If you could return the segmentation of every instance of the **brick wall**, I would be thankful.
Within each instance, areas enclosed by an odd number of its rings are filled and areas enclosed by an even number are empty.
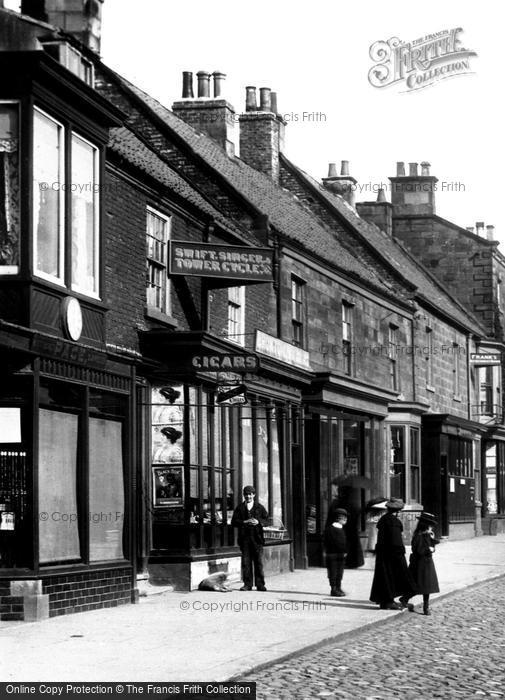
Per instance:
[[[50,617],[110,607],[130,603],[133,585],[131,569],[127,568],[98,571],[91,571],[84,573],[52,576],[43,580],[43,593],[49,595],[49,611]]]

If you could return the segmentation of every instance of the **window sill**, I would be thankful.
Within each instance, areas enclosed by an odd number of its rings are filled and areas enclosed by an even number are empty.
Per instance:
[[[144,310],[145,316],[149,319],[163,324],[174,328],[178,328],[178,322],[173,318],[154,307],[147,306]]]
[[[462,402],[462,397],[459,395],[454,395],[453,397],[453,401],[458,402]]]
[[[430,385],[426,385],[426,391],[428,391],[434,393],[436,392],[435,387],[434,387]]]

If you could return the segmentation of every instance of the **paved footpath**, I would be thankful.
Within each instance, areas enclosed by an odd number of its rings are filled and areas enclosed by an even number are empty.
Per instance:
[[[316,647],[337,637],[372,626],[374,636],[381,637],[384,624],[406,614],[380,610],[368,600],[373,572],[373,558],[368,558],[364,568],[345,571],[343,585],[348,594],[346,598],[330,598],[325,569],[317,568],[280,575],[267,579],[267,593],[233,591],[229,593],[202,592],[182,593],[168,592],[143,598],[140,604],[63,616],[36,623],[0,623],[0,680],[21,682],[34,681],[143,681],[147,682],[180,681],[192,682],[219,681],[235,678],[311,647]],[[505,535],[479,537],[457,542],[447,541],[438,546],[435,558],[442,595],[505,574]]]
[[[349,639],[327,645],[317,650],[269,667],[260,672],[241,677],[236,680],[257,682],[257,700],[314,700],[318,698],[336,700],[389,700],[396,698],[411,700],[505,698],[505,576],[492,581],[479,584],[434,603],[431,616],[405,612],[378,628],[354,635]]]

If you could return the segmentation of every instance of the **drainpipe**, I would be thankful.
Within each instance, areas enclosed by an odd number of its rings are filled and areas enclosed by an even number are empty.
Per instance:
[[[471,392],[471,380],[470,357],[470,334],[468,334],[466,340],[466,354],[467,376],[467,407],[468,405],[467,414],[468,420],[472,420],[471,411],[471,399],[472,401]]]

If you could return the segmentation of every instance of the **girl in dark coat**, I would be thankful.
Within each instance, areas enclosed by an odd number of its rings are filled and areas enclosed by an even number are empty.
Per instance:
[[[376,556],[374,576],[370,596],[371,601],[379,604],[381,609],[389,609],[398,610],[408,605],[403,599],[407,599],[415,593],[414,583],[410,575],[405,557],[405,549],[402,536],[403,526],[397,515],[404,506],[402,500],[393,498],[385,504],[387,508],[387,513],[381,517],[377,524],[378,534],[375,552]],[[400,604],[394,601],[394,596],[402,596]]]
[[[409,571],[414,581],[416,593],[423,595],[423,611],[425,615],[430,615],[429,602],[429,598],[430,594],[439,592],[439,588],[437,576],[433,560],[433,554],[435,550],[435,545],[440,543],[434,538],[433,526],[437,524],[433,515],[429,513],[423,512],[419,518],[419,522],[413,536],[411,545],[412,551],[410,558]],[[401,600],[402,604],[407,604],[410,596],[404,596]],[[413,612],[413,606],[408,605],[409,610]]]

